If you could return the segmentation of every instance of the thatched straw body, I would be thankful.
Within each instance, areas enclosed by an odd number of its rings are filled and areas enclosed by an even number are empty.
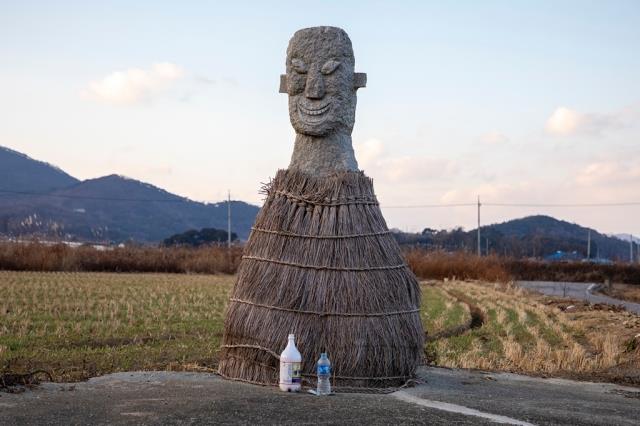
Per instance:
[[[303,375],[315,382],[315,364],[321,352],[327,351],[332,364],[335,386],[363,387],[389,387],[401,384],[411,377],[422,358],[424,334],[419,315],[420,291],[416,279],[406,265],[396,242],[388,230],[373,191],[372,181],[361,172],[341,172],[328,177],[317,177],[291,170],[281,170],[266,188],[267,198],[248,241],[227,312],[219,371],[224,377],[265,384],[278,384],[278,354],[285,348],[288,333],[295,333],[297,346],[303,356]]]

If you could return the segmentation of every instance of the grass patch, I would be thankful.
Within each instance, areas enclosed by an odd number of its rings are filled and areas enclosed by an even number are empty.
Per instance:
[[[422,306],[421,317],[427,333],[432,334],[466,323],[470,318],[469,312],[465,305],[447,293],[441,288],[430,285],[422,285]]]

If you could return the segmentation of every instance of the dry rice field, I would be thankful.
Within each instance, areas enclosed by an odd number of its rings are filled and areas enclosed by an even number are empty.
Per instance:
[[[622,310],[602,305],[590,305],[579,301],[561,300],[528,292],[508,284],[494,284],[478,282],[444,281],[431,286],[445,293],[453,299],[458,296],[481,309],[485,316],[483,325],[460,335],[432,342],[427,345],[427,353],[431,355],[433,364],[450,367],[505,371],[546,376],[559,376],[593,380],[607,380],[640,385],[640,317]]]
[[[20,373],[41,369],[49,371],[56,381],[76,381],[111,372],[137,370],[176,370],[209,371],[215,368],[223,326],[224,311],[235,277],[227,275],[7,272],[0,270],[0,373]],[[525,292],[506,284],[463,281],[434,281],[423,283],[422,318],[430,336],[470,323],[473,308],[482,312],[484,323],[465,332],[431,341],[425,347],[426,361],[442,366],[519,372],[529,374],[615,381],[640,385],[640,317],[621,311],[569,301],[559,301]]]
[[[215,366],[215,356],[222,332],[224,310],[234,277],[227,275],[129,274],[103,273],[70,273],[0,272],[0,371],[21,372],[43,369],[51,372],[55,380],[72,381],[117,371],[163,369],[207,369]]]

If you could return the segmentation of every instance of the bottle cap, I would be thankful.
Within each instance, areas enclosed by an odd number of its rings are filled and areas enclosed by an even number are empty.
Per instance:
[[[288,337],[288,339],[294,339],[294,334],[289,334]]]

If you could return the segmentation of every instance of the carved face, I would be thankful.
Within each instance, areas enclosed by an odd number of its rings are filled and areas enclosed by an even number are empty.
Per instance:
[[[286,86],[289,97],[289,113],[291,122],[296,132],[313,136],[324,136],[336,130],[346,130],[349,134],[354,126],[356,102],[356,88],[354,84],[354,58],[351,43],[346,33],[342,29],[331,27],[315,27],[301,30],[295,33],[290,42],[287,51],[286,72]]]

